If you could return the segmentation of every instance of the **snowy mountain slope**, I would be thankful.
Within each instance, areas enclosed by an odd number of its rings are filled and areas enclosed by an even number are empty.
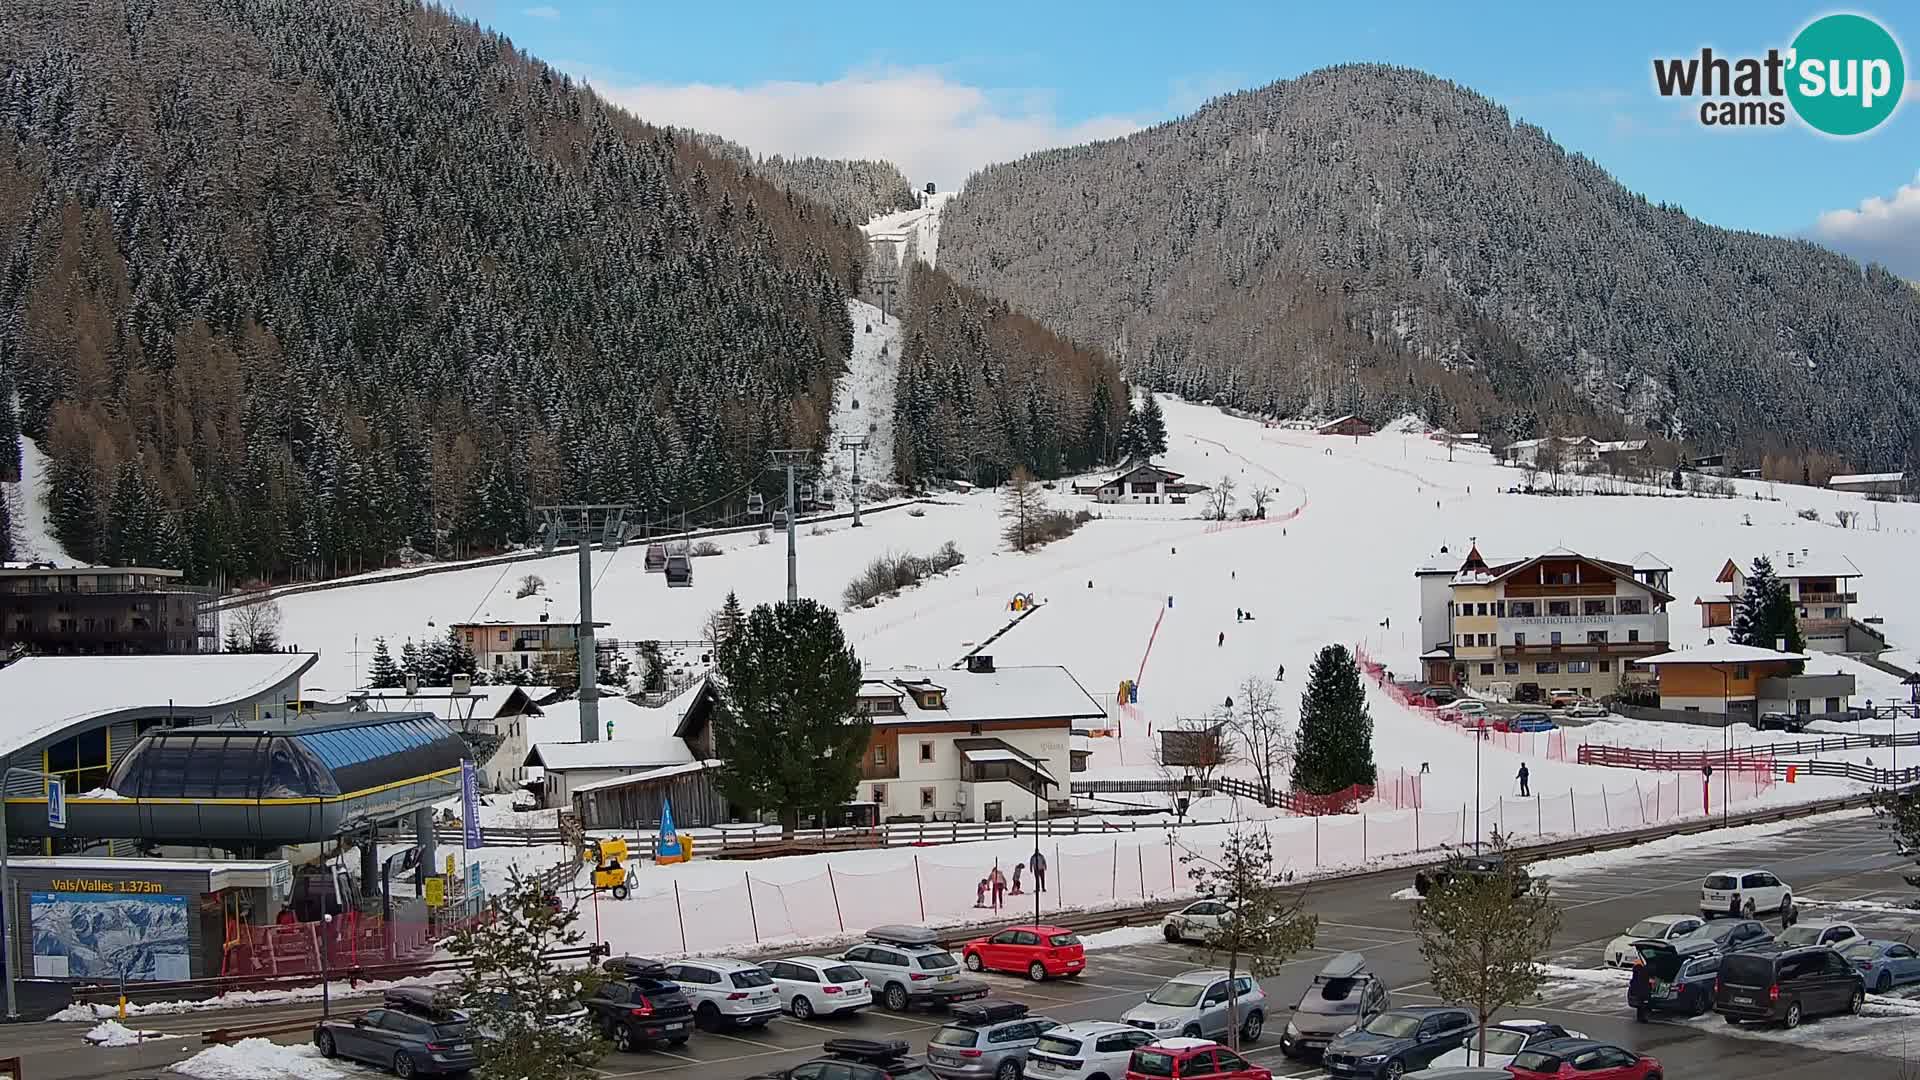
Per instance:
[[[33,439],[22,435],[20,439],[22,473],[20,483],[5,488],[7,496],[13,499],[12,518],[16,536],[16,559],[23,561],[50,561],[65,565],[76,563],[54,537],[50,526],[45,498],[48,485],[48,460]]]
[[[860,471],[863,487],[874,482],[889,483],[894,475],[894,417],[900,350],[898,317],[883,318],[880,308],[858,301],[847,302],[854,331],[854,342],[848,370],[836,383],[828,449],[830,453],[826,476],[842,506],[851,496],[852,452],[838,449],[841,437],[866,434],[871,441],[861,456]]]
[[[936,265],[943,209],[955,195],[950,192],[928,196],[925,206],[878,217],[861,228],[870,243],[890,243],[894,245],[896,258],[903,265],[910,265],[910,260],[916,259],[930,266]]]
[[[1314,653],[1327,642],[1361,643],[1396,672],[1413,672],[1422,646],[1413,569],[1445,543],[1460,552],[1474,539],[1496,555],[1564,547],[1619,560],[1648,550],[1673,565],[1670,636],[1678,647],[1705,642],[1692,597],[1708,591],[1723,559],[1795,548],[1843,552],[1860,565],[1864,612],[1886,615],[1885,632],[1897,645],[1920,645],[1920,579],[1904,569],[1920,525],[1920,505],[1879,504],[1881,529],[1846,530],[1797,518],[1795,511],[1866,507],[1858,496],[1795,487],[1742,483],[1742,499],[1624,497],[1545,498],[1505,493],[1521,476],[1477,454],[1455,453],[1421,435],[1382,435],[1356,440],[1274,428],[1163,398],[1170,434],[1166,465],[1203,484],[1233,478],[1243,506],[1251,484],[1275,487],[1265,523],[1221,525],[1196,519],[1201,506],[1096,506],[1061,487],[1047,494],[1055,506],[1089,508],[1102,515],[1073,537],[1023,556],[1003,550],[998,498],[991,491],[944,500],[916,518],[900,511],[874,516],[858,531],[839,523],[798,536],[800,592],[837,607],[843,586],[878,554],[929,551],[952,538],[968,559],[958,570],[842,620],[857,653],[869,666],[946,665],[1009,623],[1011,596],[1029,592],[1045,605],[986,649],[1001,664],[1063,664],[1099,699],[1111,703],[1121,679],[1139,679],[1139,701],[1123,718],[1124,738],[1094,740],[1096,770],[1151,766],[1149,727],[1217,709],[1249,677],[1270,679],[1285,666],[1279,700],[1292,712]],[[324,651],[310,681],[337,689],[351,680],[354,645],[370,650],[372,636],[441,633],[450,621],[545,608],[555,622],[577,618],[574,560],[563,555],[501,568],[489,567],[284,598],[287,640]],[[702,620],[733,588],[747,605],[776,601],[784,594],[784,545],[777,534],[764,546],[747,534],[721,539],[724,555],[695,560],[695,587],[673,590],[643,571],[639,550],[595,554],[596,614],[620,638],[694,639]],[[1384,772],[1432,763],[1431,798],[1457,798],[1460,783],[1471,785],[1472,741],[1376,696],[1376,756]],[[1532,759],[1537,789],[1632,789],[1631,775]],[[514,583],[528,571],[545,577],[548,592],[539,601],[513,601]],[[1520,754],[1490,750],[1492,775],[1512,776]],[[1236,622],[1235,609],[1252,612],[1255,621]]]

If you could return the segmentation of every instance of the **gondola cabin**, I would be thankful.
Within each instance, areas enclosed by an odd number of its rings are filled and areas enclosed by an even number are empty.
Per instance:
[[[685,554],[674,554],[667,558],[664,569],[667,585],[671,588],[691,587],[693,580],[692,562],[690,556]]]
[[[668,558],[667,547],[663,544],[651,544],[647,547],[644,559],[644,568],[647,573],[662,572],[667,568]]]

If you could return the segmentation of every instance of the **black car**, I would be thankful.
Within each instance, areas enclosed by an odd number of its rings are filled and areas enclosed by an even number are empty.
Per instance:
[[[1448,1007],[1397,1008],[1379,1014],[1360,1027],[1334,1038],[1322,1055],[1322,1065],[1333,1077],[1387,1080],[1428,1067],[1437,1057],[1461,1045],[1462,1039],[1471,1034],[1477,1026],[1473,1014],[1463,1009]]]
[[[935,1080],[934,1074],[924,1065],[910,1060],[911,1048],[902,1040],[881,1041],[847,1038],[830,1040],[822,1045],[823,1056],[789,1069],[758,1074],[749,1080]]]
[[[1865,997],[1864,978],[1838,951],[1828,946],[1772,946],[1727,955],[1722,962],[1713,1006],[1730,1025],[1745,1020],[1782,1023],[1787,1028],[1797,1027],[1803,1018],[1859,1012]]]
[[[470,1019],[454,1005],[454,994],[449,988],[420,984],[406,984],[385,989],[382,996],[382,1004],[386,1008],[437,1021],[464,1021]]]
[[[1442,865],[1416,871],[1414,886],[1419,897],[1426,897],[1435,889],[1451,881],[1456,874],[1473,878],[1505,877],[1509,871],[1503,859],[1494,856],[1464,855],[1451,859]],[[1513,867],[1515,897],[1524,894],[1531,885],[1530,877],[1524,866]]]
[[[1715,987],[1723,952],[1709,939],[1684,937],[1675,941],[1638,940],[1633,943],[1641,962],[1632,967],[1627,997],[1638,1021],[1645,1022],[1655,1013],[1676,1013],[1689,1016],[1701,1015],[1713,1010]]]
[[[403,1078],[464,1073],[476,1067],[478,1060],[468,1025],[462,1021],[440,1022],[396,1009],[378,1008],[357,1014],[323,1020],[315,1026],[314,1041],[321,1055],[328,1058],[343,1057],[384,1068]]]
[[[582,1002],[596,1026],[619,1051],[633,1051],[647,1046],[682,1045],[690,1039],[693,1023],[693,1005],[658,961],[635,957],[617,957],[607,961],[604,968],[615,977],[604,983]]]

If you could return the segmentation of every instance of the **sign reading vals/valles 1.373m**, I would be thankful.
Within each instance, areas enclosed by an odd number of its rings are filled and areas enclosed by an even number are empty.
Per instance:
[[[166,891],[161,883],[150,881],[94,879],[77,878],[73,879],[51,879],[50,884],[55,891],[70,892],[156,894]]]

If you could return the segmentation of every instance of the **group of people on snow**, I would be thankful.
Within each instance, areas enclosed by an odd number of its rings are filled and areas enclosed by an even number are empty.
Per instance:
[[[1024,861],[1015,861],[1010,884],[997,859],[987,876],[980,879],[976,891],[976,907],[998,910],[1003,906],[1005,895],[1021,895],[1023,891],[1022,872],[1031,869],[1035,893],[1044,893],[1046,889],[1047,860],[1037,848],[1030,858]]]

